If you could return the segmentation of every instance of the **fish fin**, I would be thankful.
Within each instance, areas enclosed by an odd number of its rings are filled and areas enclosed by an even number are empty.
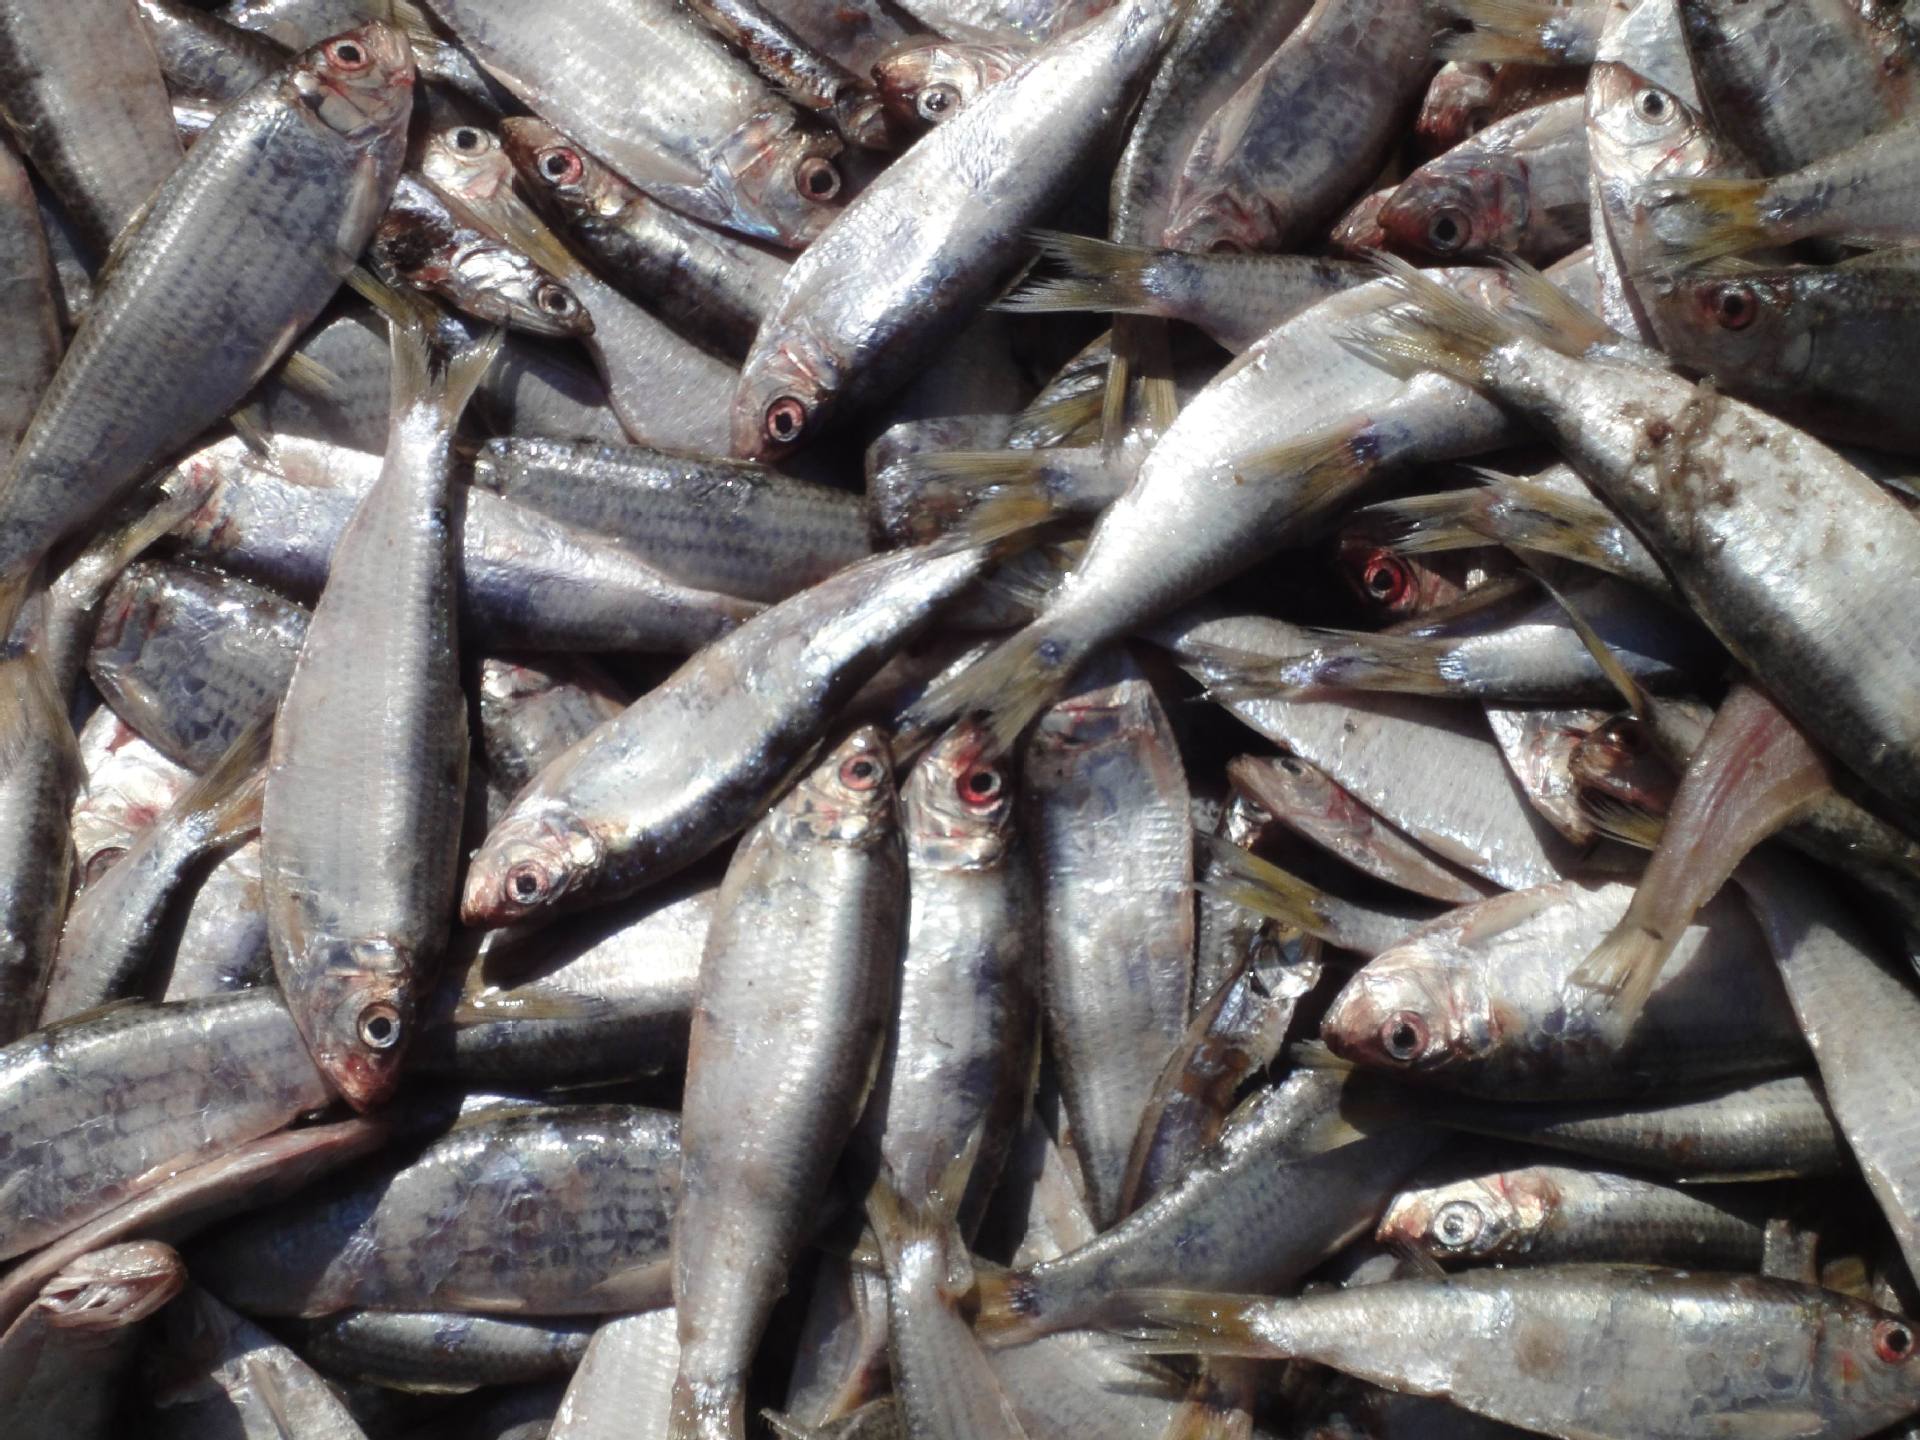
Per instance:
[[[371,304],[392,323],[404,325],[415,324],[431,329],[438,320],[440,313],[438,306],[421,292],[396,288],[387,284],[364,266],[356,265],[351,268],[346,277],[346,284]]]
[[[1040,495],[1016,490],[994,492],[980,498],[958,524],[928,546],[929,553],[942,554],[957,549],[991,547],[996,554],[1005,555],[1024,548],[1031,543],[1038,528],[1055,518],[1056,512],[1050,500]]]
[[[1608,792],[1583,788],[1579,793],[1579,808],[1597,833],[1640,849],[1651,850],[1656,849],[1664,830],[1664,817]]]
[[[1292,1064],[1297,1068],[1343,1073],[1350,1073],[1356,1070],[1354,1063],[1335,1054],[1322,1040],[1303,1040],[1295,1043],[1287,1052]]]
[[[316,359],[295,350],[286,356],[280,365],[280,378],[289,389],[313,399],[328,402],[337,402],[343,391],[344,383],[340,376]]]
[[[1411,1276],[1428,1279],[1445,1279],[1448,1273],[1435,1257],[1408,1238],[1397,1237],[1387,1242],[1387,1247],[1400,1263],[1401,1270]]]
[[[530,1021],[582,1021],[605,1017],[612,1013],[613,1005],[605,997],[549,991],[520,995],[510,988],[496,992],[464,992],[449,1014],[449,1022],[456,1028],[490,1023],[499,1019]]]
[[[1035,720],[1060,697],[1082,657],[1067,646],[1057,656],[1049,655],[1049,647],[1057,645],[1034,624],[1016,633],[968,668],[933,688],[907,711],[902,729],[944,728],[954,720],[969,714],[986,714],[990,754],[1006,754]]]
[[[264,459],[271,459],[273,455],[271,429],[267,422],[264,407],[257,403],[249,403],[233,411],[228,417],[231,428],[250,452]]]
[[[1372,325],[1347,331],[1341,340],[1351,351],[1394,374],[1410,377],[1429,371],[1471,384],[1481,383],[1484,362],[1498,347],[1519,340],[1534,340],[1573,356],[1583,352],[1579,337],[1592,333],[1593,318],[1582,310],[1578,329],[1570,335],[1542,323],[1534,308],[1545,301],[1524,281],[1524,293],[1516,290],[1516,303],[1498,311],[1445,287],[1398,256],[1383,251],[1374,253],[1373,262],[1394,284],[1406,301],[1380,311]]]
[[[1165,1289],[1122,1292],[1112,1298],[1108,1312],[1130,1317],[1106,1328],[1128,1340],[1128,1351],[1137,1355],[1193,1354],[1245,1358],[1284,1358],[1284,1353],[1254,1328],[1256,1313],[1276,1303],[1256,1296],[1212,1294]]]
[[[287,1399],[278,1379],[267,1364],[256,1355],[248,1355],[242,1360],[250,1388],[258,1395],[267,1412],[267,1416],[281,1440],[293,1440],[297,1433],[290,1419]]]
[[[1595,540],[1593,536],[1615,523],[1612,513],[1596,502],[1559,493],[1519,477],[1501,476],[1490,479],[1491,498],[1481,509],[1485,537],[1515,548],[1550,554],[1610,573],[1618,573],[1620,566]]]
[[[1485,490],[1472,489],[1443,492],[1372,504],[1354,512],[1351,524],[1358,533],[1402,555],[1428,554],[1484,546],[1488,540],[1474,522],[1488,501]]]
[[[1287,522],[1292,529],[1330,510],[1376,472],[1381,461],[1376,429],[1369,418],[1357,415],[1294,437],[1236,460],[1232,467],[1236,483],[1270,485],[1285,479],[1297,491],[1297,503]]]
[[[1322,908],[1326,896],[1311,885],[1224,838],[1200,830],[1195,835],[1196,846],[1207,865],[1225,873],[1220,877],[1197,882],[1195,887],[1312,934],[1324,935],[1328,924]]]
[[[1554,285],[1542,271],[1514,255],[1495,256],[1495,262],[1504,274],[1511,293],[1505,310],[1532,323],[1536,337],[1571,355],[1578,355],[1623,339],[1607,322]]]
[[[446,45],[446,39],[436,31],[426,13],[410,0],[384,0],[389,22],[404,33],[411,44],[438,47]]]
[[[1044,230],[1034,233],[1042,256],[1067,271],[1065,275],[1029,281],[1025,288],[1002,299],[995,308],[1010,312],[1041,313],[1092,311],[1153,315],[1152,300],[1146,289],[1146,280],[1158,254],[1149,248],[1118,244],[1098,238]]]
[[[1444,8],[1454,19],[1471,25],[1470,31],[1446,31],[1436,39],[1435,56],[1448,61],[1506,62],[1555,67],[1577,62],[1558,33],[1560,24],[1568,18],[1565,8],[1548,0],[1445,0]]]
[[[63,700],[55,692],[53,680],[40,656],[31,650],[22,650],[0,660],[0,776],[15,770],[26,753],[50,733],[64,745],[72,748],[72,762],[76,770],[79,764],[77,746]]]
[[[1663,179],[1639,187],[1635,198],[1653,213],[1653,230],[1659,241],[1662,268],[1680,269],[1774,245],[1781,237],[1770,234],[1762,215],[1768,180],[1746,178]]]
[[[134,246],[140,233],[152,215],[159,196],[166,187],[164,180],[148,196],[125,222],[110,243],[93,276],[92,282],[94,295],[102,294]]]
[[[1627,916],[1619,923],[1570,976],[1570,985],[1595,993],[1604,1009],[1610,1010],[1629,1026],[1638,1018],[1674,946]]]
[[[169,471],[158,483],[148,502],[91,541],[80,555],[55,580],[53,586],[62,603],[90,611],[118,575],[137,558],[201,507],[214,484],[213,476],[192,466]]]
[[[1103,413],[1104,394],[1097,391],[1077,391],[1049,399],[1038,400],[1016,416],[1015,428],[1034,431],[1037,435],[1036,444],[1040,447],[1064,446],[1078,442],[1092,443],[1094,439],[1085,432],[1097,427]]]
[[[257,718],[242,729],[219,759],[181,794],[170,812],[181,817],[206,816],[212,823],[213,839],[221,848],[232,845],[258,828],[265,775],[264,768],[272,732],[272,715]]]
[[[825,1432],[805,1425],[780,1412],[768,1408],[760,1412],[764,1421],[783,1440],[825,1440]]]
[[[1643,721],[1650,721],[1652,713],[1647,693],[1625,664],[1562,590],[1525,551],[1516,549],[1512,552],[1521,564],[1527,568],[1541,588],[1559,607],[1605,677],[1620,695],[1632,714]]]
[[[1195,656],[1206,669],[1208,695],[1230,700],[1325,690],[1377,691],[1438,695],[1450,693],[1444,671],[1445,648],[1425,639],[1384,634],[1301,628],[1305,649],[1298,654],[1274,657],[1245,654],[1214,646],[1195,647]]]

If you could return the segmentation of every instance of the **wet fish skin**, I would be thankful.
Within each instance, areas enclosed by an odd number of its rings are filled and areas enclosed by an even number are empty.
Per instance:
[[[64,342],[53,262],[31,181],[12,143],[0,144],[0,257],[5,257],[0,282],[0,316],[4,316],[4,329],[0,331],[0,445],[0,463],[10,460],[56,370]]]
[[[584,1354],[595,1326],[591,1320],[526,1320],[447,1312],[390,1312],[359,1310],[283,1326],[304,1358],[324,1373],[415,1391],[455,1394],[484,1386],[527,1383],[572,1371]]]
[[[124,1374],[134,1357],[145,1321],[173,1298],[187,1281],[184,1263],[171,1248],[152,1240],[117,1244],[77,1258],[46,1282],[30,1309],[0,1335],[0,1416],[11,1434],[28,1437],[60,1435],[85,1440],[110,1434]]]
[[[905,872],[890,755],[879,730],[862,726],[846,738],[751,830],[728,866],[703,957],[683,1108],[686,1153],[673,1240],[674,1295],[682,1347],[668,1434],[677,1438],[744,1436],[745,1375],[776,1297],[823,1198],[837,1155],[855,1127],[881,1054],[905,915]],[[775,1017],[796,1017],[772,1084],[748,1058],[762,1053],[766,1025]]]
[[[1733,1271],[1754,1269],[1760,1262],[1764,1230],[1754,1206],[1743,1207],[1715,1191],[1686,1190],[1627,1175],[1549,1163],[1476,1172],[1468,1177],[1410,1187],[1395,1198],[1382,1217],[1375,1238],[1389,1245],[1412,1245],[1440,1262],[1546,1264],[1608,1260]]]
[[[1804,1065],[1804,1049],[1784,994],[1764,967],[1756,967],[1753,930],[1740,907],[1723,902],[1703,914],[1681,943],[1691,958],[1669,967],[1636,1025],[1569,983],[1573,972],[1626,911],[1634,892],[1629,885],[1563,882],[1501,896],[1450,912],[1368,962],[1335,1000],[1322,1022],[1322,1037],[1337,1054],[1356,1062],[1483,1095],[1556,1099],[1641,1094],[1662,1085],[1784,1073]]]
[[[230,106],[168,182],[67,352],[0,493],[0,575],[21,575],[61,537],[90,521],[134,480],[236,404],[326,303],[368,239],[398,174],[414,73],[405,38],[392,28],[374,23],[310,52]],[[205,325],[215,290],[225,299],[221,326]]]
[[[750,601],[676,582],[619,543],[479,488],[463,487],[453,494],[461,620],[472,641],[497,649],[611,651],[691,650],[729,630],[761,608]],[[257,456],[235,437],[195,451],[165,483],[204,486],[207,498],[173,530],[182,551],[303,598],[317,598],[357,505],[371,491],[381,471],[381,457],[322,441],[282,438],[271,460]]]
[[[1172,1333],[1155,1337],[1154,1348],[1311,1359],[1393,1388],[1445,1396],[1468,1410],[1554,1436],[1659,1440],[1697,1435],[1703,1425],[1791,1427],[1838,1437],[1863,1437],[1913,1412],[1920,1400],[1912,1332],[1890,1312],[1813,1287],[1776,1279],[1600,1266],[1469,1271],[1443,1280],[1406,1280],[1273,1302],[1188,1299],[1149,1304],[1151,1318]],[[1744,1362],[1754,1346],[1774,1360],[1759,1372]]]
[[[1590,739],[1603,729],[1610,717],[1596,709],[1489,706],[1485,708],[1489,724],[1510,766],[1532,806],[1570,842],[1577,845],[1591,845],[1597,835],[1580,802],[1577,757]]]
[[[197,1278],[248,1314],[314,1318],[353,1308],[424,1311],[450,1309],[493,1315],[594,1315],[651,1307],[667,1295],[667,1237],[680,1166],[678,1117],[638,1106],[584,1104],[553,1108],[523,1105],[489,1109],[463,1119],[412,1157],[390,1152],[320,1191],[247,1216],[189,1252]]]
[[[51,7],[28,0],[13,0],[0,11],[0,75],[7,97],[2,113],[9,129],[27,151],[35,169],[55,192],[98,259],[152,195],[181,163],[182,151],[174,134],[168,96],[155,54],[132,0],[88,0],[84,4]]]
[[[135,0],[170,91],[221,105],[233,101],[284,63],[289,50],[304,47],[326,36],[318,33],[296,45],[283,44],[179,0]],[[371,14],[356,13],[326,35],[362,24]]]
[[[704,226],[651,199],[551,125],[535,117],[508,117],[499,124],[503,146],[531,192],[545,200],[560,226],[602,273],[631,299],[654,307],[689,340],[716,347],[730,356],[744,356],[764,315],[771,309],[788,266],[785,261],[745,241]]]
[[[1429,71],[1430,22],[1423,5],[1361,0],[1319,0],[1275,53],[1214,115],[1193,142],[1171,205],[1163,242],[1179,249],[1283,250],[1305,239],[1372,176]]]
[[[905,1226],[940,1230],[956,1219],[964,1234],[977,1223],[1028,1099],[1039,1033],[1032,1014],[1040,957],[1038,897],[1029,854],[1020,832],[1017,783],[1010,767],[988,756],[984,732],[964,721],[944,734],[917,760],[899,788],[909,902],[891,1030],[862,1125],[862,1138],[877,1149]],[[939,1213],[927,1219],[941,1182],[972,1144],[972,1165],[964,1194],[941,1196]]]
[[[175,1005],[133,1004],[95,1012],[25,1037],[0,1050],[0,1091],[19,1180],[0,1201],[0,1252],[9,1257],[43,1245],[165,1179],[169,1170],[199,1162],[279,1128],[298,1114],[326,1105],[332,1095],[300,1045],[286,1008],[276,994],[256,992]]]
[[[88,659],[88,673],[118,714],[168,759],[194,770],[214,763],[248,725],[273,714],[285,689],[307,627],[308,611],[260,586],[173,563],[143,560],[130,565],[108,594]]]
[[[508,790],[517,791],[551,760],[624,708],[623,692],[611,677],[587,662],[562,658],[546,662],[488,657],[481,662],[476,706],[490,779]]]
[[[717,33],[746,54],[753,66],[797,106],[824,115],[849,142],[866,149],[887,150],[894,148],[883,110],[872,83],[847,69],[830,55],[816,49],[756,0],[693,0],[692,9]]]
[[[872,553],[866,519],[856,496],[742,462],[699,458],[642,448],[503,437],[488,443],[475,459],[474,484],[581,528],[616,540],[682,583],[757,601],[777,603]]]
[[[492,75],[526,104],[658,199],[715,224],[796,247],[817,235],[842,182],[831,158],[841,149],[838,139],[801,126],[793,110],[692,18],[661,0],[635,5],[575,0],[533,16],[508,0],[427,0],[430,8]],[[659,84],[635,93],[625,78],[636,73],[652,75]]]
[[[603,1321],[594,1332],[555,1417],[548,1440],[624,1440],[636,1430],[647,1435],[665,1434],[670,1409],[672,1384],[678,1358],[677,1317],[671,1307]]]
[[[1187,779],[1168,719],[1150,683],[1133,662],[1120,654],[1041,719],[1023,755],[1027,831],[1042,888],[1044,952],[1041,989],[1044,1022],[1089,1190],[1089,1208],[1101,1224],[1118,1219],[1124,1172],[1148,1099],[1188,1025],[1195,937],[1193,832]]]
[[[1029,63],[916,145],[852,201],[794,264],[744,363],[733,404],[732,453],[747,458],[772,458],[818,436],[834,411],[895,391],[1007,271],[1014,240],[1049,211],[1071,182],[1074,169],[1117,121],[1138,75],[1157,54],[1171,15],[1165,0],[1122,0],[1107,13],[1039,51]],[[845,275],[862,276],[859,304],[842,295]]]
[[[63,696],[57,693],[39,655],[28,650],[0,660],[0,1043],[12,1042],[33,1028],[57,949],[72,870],[71,803],[86,780]]]
[[[1030,57],[1033,48],[1027,45],[916,37],[892,49],[875,62],[871,71],[888,113],[902,125],[914,127],[939,125],[952,118],[990,87],[1005,79]]]
[[[985,569],[985,552],[965,549],[941,555],[915,549],[875,556],[774,607],[693,657],[666,681],[543,770],[488,836],[470,864],[461,912],[468,924],[506,924],[631,893],[690,864],[754,820],[781,782],[812,749],[837,708],[940,606]],[[751,691],[735,682],[742,672],[761,677]]]

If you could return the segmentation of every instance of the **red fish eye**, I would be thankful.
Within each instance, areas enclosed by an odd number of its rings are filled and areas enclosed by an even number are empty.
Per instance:
[[[958,788],[960,797],[964,803],[977,808],[986,808],[991,806],[1003,792],[1004,784],[1001,774],[991,766],[971,771],[961,779]]]
[[[858,755],[843,762],[839,774],[842,783],[856,792],[872,791],[880,782],[883,773],[880,764],[870,756]]]
[[[767,439],[779,444],[791,444],[797,442],[805,430],[808,414],[806,404],[795,396],[782,396],[772,402],[765,413],[764,428]]]
[[[1410,605],[1415,597],[1415,580],[1410,565],[1389,550],[1377,549],[1368,553],[1362,563],[1360,578],[1363,593],[1371,600],[1386,610],[1397,613]]]
[[[366,69],[373,63],[365,48],[357,42],[343,39],[334,41],[326,46],[324,53],[329,63],[338,69],[351,73]]]
[[[1390,1060],[1405,1063],[1415,1060],[1425,1050],[1430,1032],[1423,1018],[1415,1012],[1403,1011],[1385,1020],[1378,1031],[1382,1051]]]
[[[1459,209],[1448,208],[1437,211],[1428,222],[1426,237],[1428,247],[1439,254],[1449,254],[1462,248],[1472,235],[1469,218]]]
[[[807,199],[818,202],[830,201],[839,191],[842,182],[836,167],[824,157],[809,156],[800,161],[795,170],[796,181],[801,192]]]
[[[1757,298],[1752,288],[1744,284],[1724,284],[1710,288],[1707,297],[1709,311],[1722,328],[1732,330],[1744,329],[1752,323],[1757,316],[1759,309]]]
[[[1903,1322],[1895,1320],[1883,1320],[1874,1327],[1873,1342],[1876,1354],[1884,1361],[1890,1364],[1901,1364],[1913,1355],[1915,1342],[1913,1330]]]
[[[541,152],[537,159],[537,169],[546,180],[557,185],[567,185],[575,183],[582,177],[583,165],[577,152],[563,147],[556,147]]]

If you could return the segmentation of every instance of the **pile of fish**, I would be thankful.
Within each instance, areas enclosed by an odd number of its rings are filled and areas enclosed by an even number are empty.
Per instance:
[[[0,0],[0,1437],[513,1440],[1388,1440],[1545,1434],[1575,1440],[1920,1436],[1920,1087],[1920,199],[1920,6],[1832,0]]]

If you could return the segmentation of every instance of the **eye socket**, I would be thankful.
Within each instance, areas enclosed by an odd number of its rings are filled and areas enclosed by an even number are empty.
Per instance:
[[[96,852],[87,859],[83,868],[82,879],[82,887],[92,884],[108,871],[117,861],[127,853],[126,847],[118,846],[107,846]]]
[[[537,290],[536,303],[541,310],[556,316],[563,316],[573,313],[576,308],[576,301],[570,293],[561,286],[550,284],[544,284]]]
[[[1738,283],[1728,283],[1711,287],[1707,293],[1708,308],[1714,319],[1723,329],[1740,330],[1751,325],[1759,313],[1759,304],[1756,294],[1750,286]]]
[[[1429,248],[1439,254],[1450,254],[1464,247],[1471,235],[1470,221],[1462,211],[1454,208],[1448,208],[1436,211],[1427,223],[1426,242]]]
[[[846,787],[857,792],[868,792],[878,787],[883,775],[882,765],[870,756],[856,755],[844,761],[839,771],[839,778]]]
[[[957,787],[959,796],[964,803],[977,808],[988,808],[1001,797],[1004,789],[1003,777],[997,769],[990,767],[982,767],[971,771],[961,778]]]
[[[764,418],[764,433],[770,441],[780,444],[792,444],[800,439],[806,428],[808,413],[805,403],[795,396],[780,396],[769,405]]]
[[[1670,120],[1675,110],[1673,102],[1665,92],[1652,87],[1642,89],[1635,94],[1633,102],[1636,114],[1650,123],[1663,124]]]
[[[583,163],[578,153],[568,148],[556,147],[541,152],[536,159],[536,169],[547,180],[556,185],[569,185],[577,182],[583,174]]]
[[[450,140],[454,148],[464,153],[471,154],[479,152],[486,148],[486,137],[477,128],[462,126],[453,130],[450,135]]]
[[[1469,1245],[1478,1238],[1485,1226],[1485,1218],[1479,1207],[1467,1200],[1455,1200],[1444,1205],[1436,1214],[1431,1228],[1435,1242],[1450,1250],[1457,1250]]]
[[[836,167],[823,156],[807,156],[798,163],[795,173],[796,182],[802,195],[810,200],[823,203],[834,198],[840,190],[841,180]]]
[[[1363,593],[1372,601],[1390,612],[1398,612],[1410,605],[1415,597],[1416,586],[1412,568],[1400,557],[1387,549],[1377,549],[1368,553],[1362,563],[1360,581]]]
[[[1380,1046],[1386,1057],[1397,1062],[1408,1063],[1418,1058],[1426,1047],[1430,1032],[1423,1018],[1413,1011],[1402,1011],[1384,1021],[1379,1030]]]
[[[516,905],[529,906],[544,898],[549,888],[549,882],[544,868],[534,862],[524,862],[510,869],[505,878],[505,890],[508,898]]]
[[[1243,253],[1243,247],[1237,242],[1230,239],[1221,238],[1213,241],[1208,247],[1209,253],[1220,254],[1238,254]]]
[[[1278,760],[1279,767],[1289,775],[1298,776],[1304,773],[1303,768],[1297,758],[1292,756],[1280,756]]]
[[[393,1006],[384,1002],[377,1002],[366,1007],[360,1012],[357,1023],[357,1033],[362,1043],[371,1049],[384,1051],[394,1048],[400,1041],[402,1026],[399,1014]]]
[[[364,47],[357,42],[350,40],[336,40],[326,46],[324,53],[329,63],[335,68],[350,73],[358,72],[369,67],[372,61]]]
[[[940,83],[927,86],[921,90],[916,101],[916,109],[921,118],[931,123],[937,123],[948,115],[958,102],[959,96],[957,89],[949,84]]]
[[[1903,1321],[1888,1319],[1876,1324],[1873,1334],[1873,1343],[1876,1354],[1884,1361],[1890,1364],[1901,1364],[1913,1356],[1915,1347],[1914,1331]]]

